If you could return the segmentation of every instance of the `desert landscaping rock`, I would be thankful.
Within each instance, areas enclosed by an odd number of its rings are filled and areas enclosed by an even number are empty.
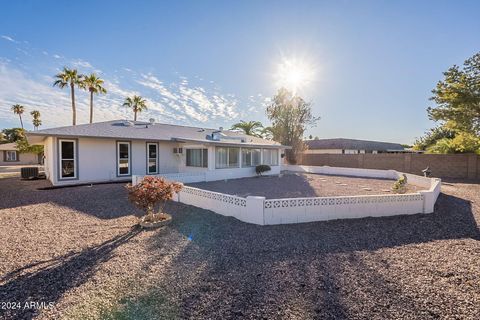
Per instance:
[[[142,230],[137,225],[139,212],[126,200],[126,190],[122,184],[99,185],[39,191],[35,188],[46,185],[46,181],[21,181],[17,179],[0,179],[0,287],[0,301],[24,301],[53,302],[54,308],[42,310],[0,310],[0,319],[326,319],[477,319],[480,312],[480,206],[480,185],[456,182],[444,186],[433,214],[331,221],[292,225],[262,226],[248,224],[204,210],[178,203],[171,203],[164,209],[174,217],[169,225],[155,230]],[[280,186],[272,186],[274,192],[280,193]]]
[[[189,184],[190,186],[208,190],[218,192],[244,197],[249,196],[263,196],[268,199],[283,198],[312,197],[340,196],[357,195],[370,195],[376,192],[382,194],[381,190],[393,187],[394,180],[344,176],[334,176],[304,173],[287,173],[280,177],[276,176],[270,176],[246,178]],[[415,192],[423,188],[410,184],[407,187],[407,192]]]

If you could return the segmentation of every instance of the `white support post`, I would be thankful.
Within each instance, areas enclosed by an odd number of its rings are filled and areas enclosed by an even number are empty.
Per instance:
[[[433,192],[431,191],[419,191],[419,193],[423,195],[423,213],[432,213],[434,212],[435,196]]]
[[[255,196],[247,196],[246,201],[246,205],[245,210],[243,216],[244,220],[243,221],[255,224],[261,225],[265,225],[264,212],[264,207],[265,197]]]

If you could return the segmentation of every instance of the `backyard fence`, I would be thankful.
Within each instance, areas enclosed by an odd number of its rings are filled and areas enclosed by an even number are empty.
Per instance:
[[[186,186],[174,197],[174,201],[180,202],[216,212],[225,216],[231,216],[245,222],[261,225],[267,225],[295,223],[352,218],[373,217],[407,214],[426,213],[434,212],[434,205],[440,192],[441,184],[439,179],[406,174],[408,181],[425,189],[414,193],[404,194],[372,195],[296,198],[268,199],[264,197],[255,197],[249,196],[245,198]],[[282,169],[292,171],[299,172],[355,176],[394,179],[400,177],[403,173],[392,170],[369,170],[354,168],[343,168],[304,166],[283,166]],[[136,177],[134,183],[138,183],[140,178]]]
[[[434,177],[445,178],[480,179],[480,156],[473,154],[406,154],[400,153],[398,154],[302,154],[300,165],[317,166],[346,167],[352,168],[373,169],[389,169],[416,174],[422,174],[422,170],[429,166]]]

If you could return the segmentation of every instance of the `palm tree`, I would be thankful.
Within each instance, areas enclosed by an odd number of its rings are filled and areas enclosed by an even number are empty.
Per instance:
[[[18,115],[19,117],[22,129],[24,128],[22,119],[22,115],[24,111],[24,106],[18,104],[14,104],[11,109],[13,112],[13,113]]]
[[[132,109],[134,113],[134,121],[138,120],[137,119],[137,112],[141,112],[145,110],[147,110],[146,102],[145,98],[144,100],[141,96],[134,95],[133,97],[127,97],[124,102],[123,105],[124,106]]]
[[[276,134],[276,131],[279,131],[274,128],[275,127],[267,126],[269,127],[264,127],[261,131],[261,137],[268,140],[274,140],[278,134]]]
[[[34,110],[29,113],[31,114],[33,118],[32,123],[34,127],[34,130],[38,130],[38,128],[42,123],[42,121],[40,119],[40,112],[38,110]]]
[[[57,79],[52,86],[57,86],[62,89],[69,85],[71,90],[72,109],[73,117],[73,125],[76,125],[76,116],[75,97],[74,88],[75,86],[80,87],[82,83],[83,76],[75,69],[71,69],[64,67],[62,72],[58,73],[55,77]]]
[[[32,122],[33,125],[35,130],[38,130],[38,127],[42,125],[42,121],[39,119],[33,119]]]
[[[257,137],[261,137],[261,130],[264,126],[258,121],[249,121],[247,122],[242,120],[238,123],[236,123],[232,125],[231,130],[240,130],[247,135],[255,136]]]
[[[93,73],[88,76],[84,76],[82,83],[82,88],[88,90],[90,93],[90,123],[94,122],[93,121],[93,98],[94,94],[104,94],[108,91],[103,87],[104,80],[98,77]]]

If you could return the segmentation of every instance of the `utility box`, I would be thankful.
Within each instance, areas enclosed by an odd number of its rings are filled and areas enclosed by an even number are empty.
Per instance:
[[[38,167],[22,167],[21,170],[21,178],[24,179],[34,179],[38,178],[39,174],[39,170]]]

